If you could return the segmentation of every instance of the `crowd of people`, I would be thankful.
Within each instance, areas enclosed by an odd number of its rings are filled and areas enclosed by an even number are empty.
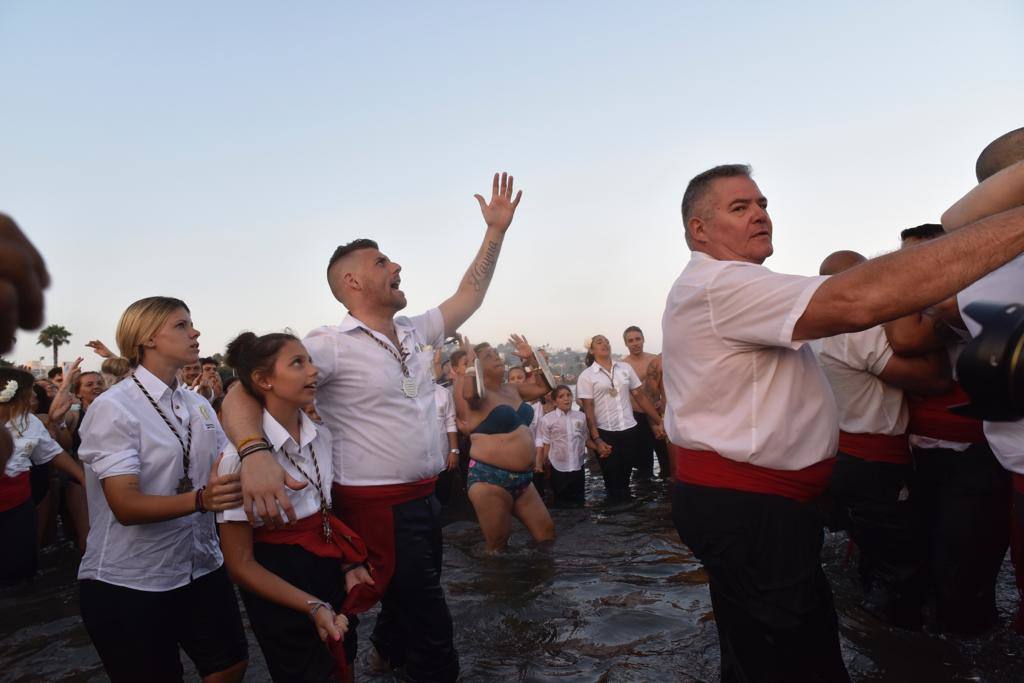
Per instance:
[[[995,170],[935,223],[902,230],[900,249],[874,259],[844,250],[827,256],[816,278],[776,273],[761,265],[774,251],[767,202],[745,165],[717,166],[691,179],[682,198],[682,216],[692,257],[669,292],[662,324],[663,354],[647,353],[639,326],[625,328],[621,361],[604,333],[586,339],[587,361],[573,388],[550,375],[544,353],[513,333],[515,362],[456,333],[482,304],[519,201],[511,176],[495,174],[490,201],[477,194],[486,227],[482,244],[452,296],[421,315],[405,317],[400,267],[367,238],[341,245],[328,260],[327,283],[346,313],[341,323],[317,328],[301,340],[289,333],[241,334],[226,348],[225,366],[199,354],[199,337],[186,302],[161,295],[140,299],[125,309],[115,333],[117,355],[98,340],[89,344],[104,360],[101,372],[81,372],[81,360],[38,381],[21,369],[0,368],[0,411],[10,457],[0,481],[0,534],[16,561],[3,565],[0,580],[10,584],[33,576],[37,553],[59,508],[82,555],[78,578],[83,622],[111,680],[180,680],[183,649],[205,681],[241,681],[247,667],[247,647],[234,583],[274,680],[353,680],[358,616],[379,603],[368,660],[375,670],[399,669],[413,681],[454,681],[460,666],[442,583],[441,505],[464,486],[490,554],[506,549],[514,517],[539,544],[556,540],[550,508],[584,505],[587,461],[598,463],[609,506],[629,500],[633,478],[669,478],[677,533],[707,570],[725,681],[846,681],[831,588],[820,563],[824,529],[847,532],[857,550],[865,607],[892,626],[973,634],[996,624],[996,577],[1024,511],[1024,424],[987,422],[949,410],[966,399],[954,372],[957,354],[980,328],[960,311],[973,300],[1012,301],[1024,279],[1024,160]],[[38,288],[46,284],[41,258],[33,273]],[[39,324],[31,309],[18,324]]]

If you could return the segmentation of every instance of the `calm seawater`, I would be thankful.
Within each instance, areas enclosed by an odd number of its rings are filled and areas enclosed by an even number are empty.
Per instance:
[[[559,537],[550,548],[536,548],[521,526],[514,531],[509,552],[495,559],[483,556],[482,538],[464,499],[456,500],[446,514],[444,579],[465,681],[718,681],[719,653],[705,575],[671,527],[667,484],[658,481],[634,483],[637,502],[614,509],[605,509],[600,475],[589,473],[587,508],[552,511]],[[887,628],[859,608],[855,561],[847,558],[845,536],[828,535],[823,557],[835,591],[845,658],[854,681],[979,681],[996,683],[1024,681],[1024,639],[1002,627],[980,637],[965,639]],[[40,575],[29,585],[0,592],[0,682],[107,680],[78,615],[74,552],[65,544],[43,550]],[[1017,596],[1008,560],[999,579],[1000,613],[1005,624],[1012,618]],[[393,676],[369,676],[365,658],[374,616],[371,611],[360,623],[359,679],[388,682]],[[257,645],[250,635],[249,681],[269,680]],[[188,680],[195,680],[195,673],[184,657]]]

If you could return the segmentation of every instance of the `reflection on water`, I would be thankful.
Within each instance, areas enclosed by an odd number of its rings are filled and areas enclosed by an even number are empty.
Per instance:
[[[552,511],[559,537],[551,547],[536,547],[522,528],[516,525],[508,552],[500,557],[484,556],[482,537],[463,500],[453,504],[445,531],[445,582],[465,681],[717,681],[719,662],[717,641],[704,572],[679,541],[671,525],[666,484],[658,482],[636,484],[637,501],[611,510],[603,508],[600,476],[588,478],[588,508]],[[826,541],[825,565],[835,590],[846,662],[855,681],[977,681],[1005,683],[1024,680],[1021,638],[1003,628],[979,638],[959,639],[885,628],[859,608],[854,562],[847,560],[845,538],[833,534]],[[78,617],[73,558],[68,547],[48,549],[41,559],[42,573],[30,586],[0,593],[0,681],[99,681],[106,680]],[[1012,616],[1017,596],[1008,562],[999,580],[1000,612],[1005,623]],[[267,681],[266,671],[254,640],[250,638],[250,681]],[[365,646],[374,620],[371,614],[360,623],[360,642]],[[361,647],[359,672],[367,672],[365,647]],[[391,675],[373,677],[363,673],[360,678],[387,683]]]

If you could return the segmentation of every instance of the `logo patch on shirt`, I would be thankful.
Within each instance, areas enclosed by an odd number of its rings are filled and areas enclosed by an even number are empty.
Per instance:
[[[210,416],[207,410],[205,405],[201,405],[199,408],[200,413],[204,420],[208,421],[210,420]],[[208,425],[207,428],[213,427],[212,425]]]

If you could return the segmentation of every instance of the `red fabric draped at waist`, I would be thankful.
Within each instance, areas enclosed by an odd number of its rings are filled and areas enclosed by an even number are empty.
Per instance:
[[[955,383],[953,389],[945,394],[927,397],[908,396],[909,422],[907,433],[956,443],[985,443],[982,421],[977,419],[958,415],[950,412],[948,407],[969,402],[969,398],[959,384]]]
[[[836,458],[830,458],[800,470],[788,471],[772,469],[728,459],[712,451],[691,450],[670,444],[669,449],[675,449],[676,475],[679,481],[695,485],[782,496],[801,502],[808,502],[820,496],[827,486]]]
[[[838,450],[844,453],[869,461],[899,464],[910,464],[911,456],[907,435],[857,434],[840,431]]]
[[[1024,475],[1015,472],[1011,472],[1012,484],[1014,491],[1024,495]]]
[[[12,509],[22,504],[31,497],[31,490],[30,475],[28,471],[19,474],[12,477],[5,476],[0,469],[0,512],[4,512]]]
[[[356,564],[365,562],[367,558],[366,546],[362,539],[332,513],[328,518],[332,532],[331,541],[324,539],[322,519],[321,514],[314,514],[286,527],[279,529],[260,527],[254,528],[253,541],[263,543],[297,545],[317,556],[337,559],[344,565]]]
[[[436,476],[421,481],[403,484],[371,486],[332,485],[333,506],[335,513],[365,541],[368,560],[372,568],[375,585],[360,584],[346,598],[345,604],[349,613],[361,613],[381,599],[395,570],[394,522],[392,508],[403,503],[430,496],[435,490]]]

